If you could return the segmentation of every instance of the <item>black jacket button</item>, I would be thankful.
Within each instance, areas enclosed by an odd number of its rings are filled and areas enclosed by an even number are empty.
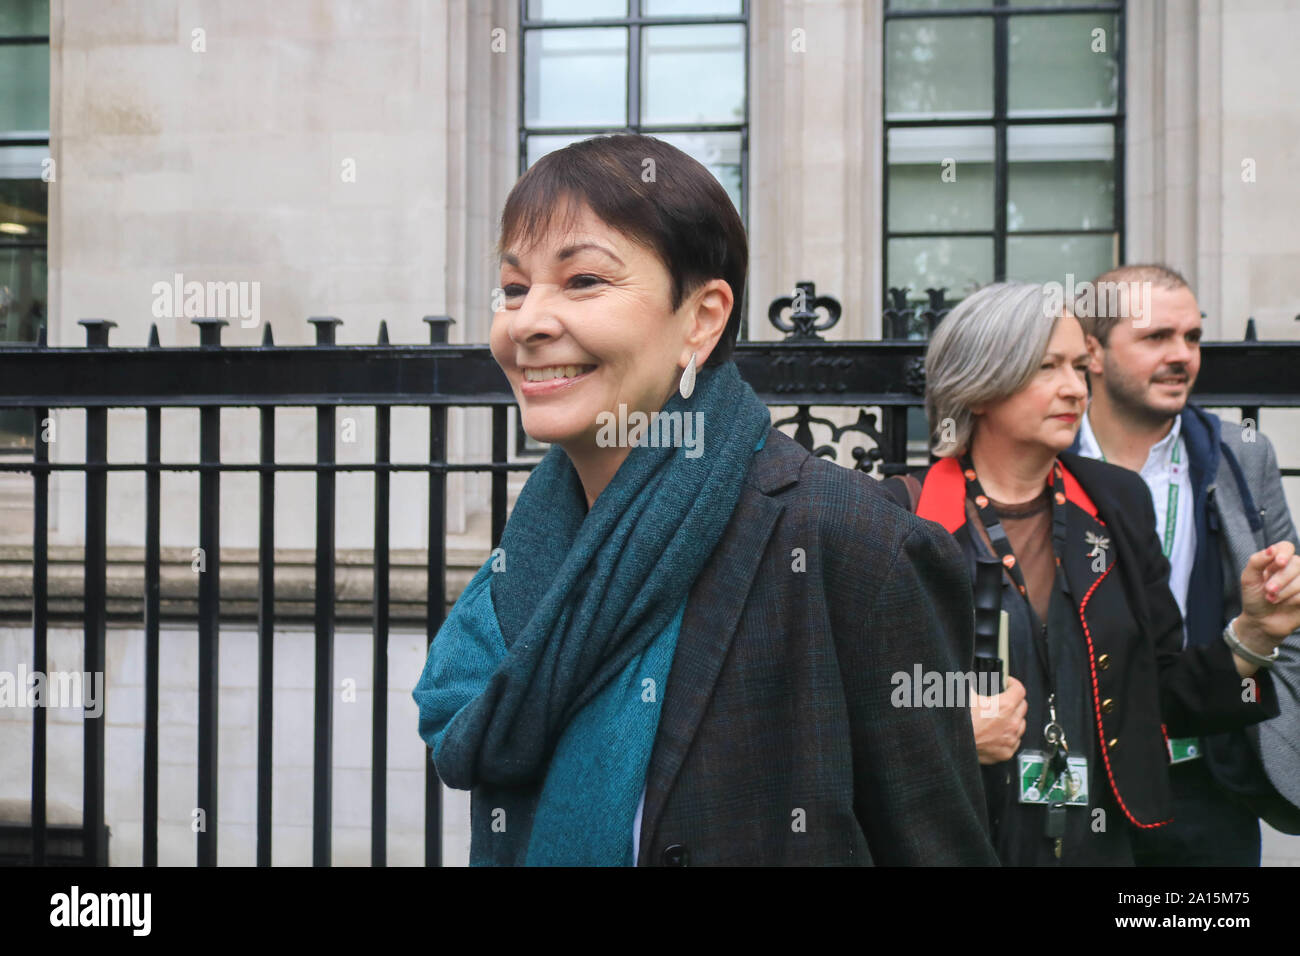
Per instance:
[[[687,866],[689,862],[689,854],[687,848],[681,844],[673,844],[668,846],[663,850],[662,859],[664,865],[671,866]]]

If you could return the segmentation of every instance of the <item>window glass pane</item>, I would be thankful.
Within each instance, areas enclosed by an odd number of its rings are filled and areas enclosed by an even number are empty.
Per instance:
[[[527,10],[529,19],[574,20],[584,20],[596,18],[614,18],[627,16],[628,10],[627,0],[529,0]]]
[[[979,117],[991,115],[993,103],[993,30],[991,17],[946,19],[891,20],[886,23],[886,117],[893,119],[932,117]]]
[[[700,162],[713,173],[726,190],[738,212],[741,208],[741,137],[739,133],[650,133],[649,134],[674,146]],[[587,134],[573,135],[537,135],[528,137],[526,151],[527,161],[529,166],[547,154],[575,142],[590,138]]]
[[[573,143],[589,138],[588,134],[578,134],[576,135],[552,135],[528,136],[526,147],[527,166],[531,167],[539,159],[551,152]]]
[[[49,46],[44,44],[29,45],[0,45],[0,132],[46,132],[49,128]]]
[[[909,443],[920,443],[928,449],[929,434],[928,423],[924,408],[909,407],[907,414],[907,439]],[[918,337],[922,338],[928,337],[928,329],[925,334]]]
[[[888,0],[887,7],[892,10],[943,9],[950,9],[994,6],[994,0]]]
[[[649,27],[643,30],[643,60],[641,90],[642,122],[649,124],[743,123],[745,90],[744,27],[737,25]]]
[[[1108,125],[1009,127],[1007,132],[1008,168],[1008,193],[1007,224],[1009,230],[1072,229],[1112,228],[1114,224],[1114,129],[1110,124]]]
[[[530,126],[624,126],[627,121],[627,30],[623,28],[597,29],[545,29],[526,32],[525,89],[526,123]]]
[[[1071,114],[1111,114],[1116,110],[1119,73],[1115,47],[1116,35],[1116,17],[1104,14],[1064,14],[1033,16],[1012,16],[1009,21],[1008,115]]]
[[[0,449],[30,449],[32,445],[32,415],[28,410],[0,410]]]
[[[48,184],[42,180],[43,162],[48,156],[48,147],[0,147],[0,242],[42,240],[48,238]]]
[[[741,0],[642,0],[642,15],[650,17],[688,15],[694,16],[737,15],[741,13]]]
[[[0,36],[48,36],[50,31],[49,0],[3,0],[0,4]]]
[[[888,132],[889,193],[888,224],[892,232],[992,230],[994,222],[994,130],[990,127],[952,127],[948,128],[893,129]]]
[[[1116,265],[1117,235],[1074,235],[1021,237],[1011,236],[1007,237],[1007,275],[1009,279],[1034,282],[1056,281],[1066,285],[1066,276],[1072,274],[1075,282],[1089,281]]]
[[[953,301],[962,298],[977,286],[993,281],[993,240],[978,238],[933,238],[890,240],[888,244],[888,287],[909,288],[908,300],[926,300],[926,288],[946,288],[946,299]]]
[[[38,328],[45,322],[47,298],[46,250],[42,247],[0,247],[0,341],[35,341]]]
[[[650,133],[658,138],[680,149],[700,162],[713,173],[726,190],[739,214],[741,207],[741,138],[739,133],[711,133],[665,134]]]

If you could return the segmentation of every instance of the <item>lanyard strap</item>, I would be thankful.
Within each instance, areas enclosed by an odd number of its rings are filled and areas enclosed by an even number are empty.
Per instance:
[[[1162,550],[1165,557],[1170,558],[1175,537],[1179,495],[1179,476],[1171,469],[1169,479],[1169,484],[1165,524],[1162,543]],[[1181,461],[1179,443],[1175,441],[1171,462],[1178,465]]]
[[[1008,575],[1030,608],[1024,575],[996,512],[979,481],[970,457],[968,453],[960,458],[967,498],[974,504],[992,545]],[[1059,461],[1054,461],[1052,469],[1052,536],[1055,561],[1055,585],[1068,597],[1069,588],[1061,567],[1061,557],[1065,552],[1066,528],[1066,500],[1063,471]],[[1044,621],[1040,638],[1031,636],[1031,642],[1038,656],[1048,683],[1050,695],[1055,698],[1056,676],[1051,660],[1050,643]]]

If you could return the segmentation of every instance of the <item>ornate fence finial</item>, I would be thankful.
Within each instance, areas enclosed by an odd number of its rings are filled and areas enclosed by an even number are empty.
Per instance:
[[[828,296],[817,296],[814,282],[802,281],[796,283],[794,296],[777,297],[769,306],[768,317],[771,324],[786,335],[787,341],[823,341],[819,333],[836,325],[841,317],[841,304],[835,298]],[[789,320],[783,319],[780,313],[788,307],[791,311]],[[817,311],[821,307],[828,313],[825,318],[819,318]]]
[[[938,324],[951,311],[945,307],[946,287],[938,288],[927,288],[926,292],[929,299],[928,308],[919,313],[919,317],[925,324],[927,338],[933,334]]]
[[[914,303],[908,299],[908,288],[889,287],[887,305],[882,312],[882,337],[887,340],[927,339],[950,310],[945,307],[946,287],[926,288],[928,303]]]

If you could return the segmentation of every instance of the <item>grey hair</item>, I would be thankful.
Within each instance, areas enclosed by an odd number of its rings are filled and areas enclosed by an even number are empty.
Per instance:
[[[975,424],[973,407],[1007,398],[1028,385],[1040,365],[1060,315],[1059,303],[1041,283],[1001,282],[984,286],[966,297],[940,322],[929,343],[925,360],[926,385],[925,402],[933,453],[940,457],[955,457],[968,450]]]

